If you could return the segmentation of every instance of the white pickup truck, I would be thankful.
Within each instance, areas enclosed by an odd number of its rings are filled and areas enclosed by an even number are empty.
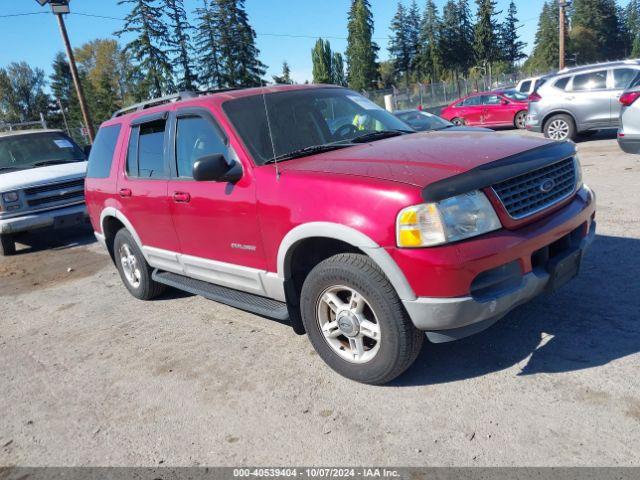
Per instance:
[[[26,130],[20,131],[0,132],[0,255],[11,255],[15,253],[15,244],[16,236],[24,232],[49,228],[55,229],[79,224],[86,221],[87,216],[84,198],[84,182],[87,166],[87,155],[74,141],[61,131],[55,130]]]

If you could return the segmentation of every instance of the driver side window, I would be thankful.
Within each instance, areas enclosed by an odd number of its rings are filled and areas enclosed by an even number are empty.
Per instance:
[[[193,166],[197,160],[203,157],[215,154],[223,154],[227,157],[227,147],[224,140],[217,132],[211,123],[202,117],[194,116],[178,118],[176,130],[176,153],[177,173],[179,178],[192,178]]]

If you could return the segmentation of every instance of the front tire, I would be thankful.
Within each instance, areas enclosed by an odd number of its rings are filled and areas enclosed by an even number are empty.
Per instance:
[[[114,258],[123,283],[133,296],[141,300],[150,300],[160,295],[166,288],[166,286],[157,282],[152,279],[152,270],[131,234],[126,229],[122,229],[117,232],[114,241]]]
[[[576,128],[573,120],[569,115],[563,114],[557,114],[548,119],[544,126],[544,137],[559,141],[568,140],[575,140],[576,136]]]
[[[515,115],[514,120],[514,125],[517,129],[521,129],[521,130],[526,128],[526,123],[527,111],[520,111]]]
[[[339,254],[320,262],[308,275],[302,288],[301,303],[302,320],[311,342],[318,355],[335,371],[344,377],[367,384],[385,384],[402,374],[416,360],[424,340],[424,334],[414,327],[393,287],[378,266],[368,256],[356,254]]]
[[[0,256],[10,256],[16,253],[15,241],[12,235],[8,234],[0,234]]]

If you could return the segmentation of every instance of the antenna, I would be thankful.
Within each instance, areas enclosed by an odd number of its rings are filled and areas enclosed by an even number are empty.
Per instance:
[[[280,177],[280,173],[277,158],[276,150],[274,141],[272,131],[270,120],[268,107],[267,106],[266,95],[264,91],[264,86],[262,95],[265,111],[266,117],[269,136],[272,149],[273,156],[276,173],[276,177],[279,182]]]

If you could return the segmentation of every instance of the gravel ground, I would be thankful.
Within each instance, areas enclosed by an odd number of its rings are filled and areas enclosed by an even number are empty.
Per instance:
[[[599,136],[579,144],[586,180],[598,194],[598,238],[586,260],[580,277],[555,295],[533,300],[484,333],[455,343],[425,346],[415,365],[394,384],[383,387],[361,386],[331,372],[313,351],[306,337],[295,336],[287,326],[186,294],[173,292],[154,302],[138,302],[127,293],[108,258],[86,231],[72,232],[52,243],[33,236],[17,257],[0,260],[0,465],[146,465],[413,465],[500,466],[640,465],[640,284],[637,273],[640,262],[640,157],[622,154],[611,135]]]

